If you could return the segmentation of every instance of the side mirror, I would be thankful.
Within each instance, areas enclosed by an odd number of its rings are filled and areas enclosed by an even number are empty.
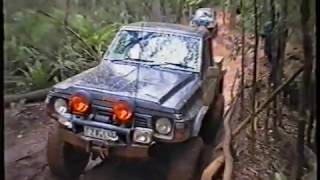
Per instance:
[[[205,72],[205,77],[207,78],[211,78],[218,77],[220,72],[218,71],[220,71],[217,67],[211,66],[209,66],[207,70]]]

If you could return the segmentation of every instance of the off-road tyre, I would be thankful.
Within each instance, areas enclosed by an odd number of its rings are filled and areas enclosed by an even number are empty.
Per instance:
[[[90,154],[85,152],[84,151],[73,146],[63,141],[59,129],[59,125],[57,125],[48,133],[47,152],[47,158],[49,167],[53,175],[63,179],[70,180],[77,180],[85,168],[89,160]]]
[[[224,103],[224,98],[222,94],[219,94],[216,98],[215,102],[209,109],[202,122],[202,125],[200,129],[200,133],[199,133],[203,140],[205,144],[213,144],[215,139],[216,134],[223,123]]]
[[[212,38],[216,38],[218,35],[218,27],[217,26],[213,28],[210,28],[208,29],[212,37]]]
[[[177,180],[181,179],[186,180],[190,180],[194,179],[195,176],[199,166],[200,161],[201,153],[203,149],[204,145],[201,137],[192,137],[192,138],[185,142],[173,145],[171,147],[169,166],[168,175],[168,180]]]

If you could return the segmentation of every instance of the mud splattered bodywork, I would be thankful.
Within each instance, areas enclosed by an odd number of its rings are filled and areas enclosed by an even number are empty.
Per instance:
[[[198,136],[202,120],[210,105],[215,100],[204,94],[219,92],[220,76],[215,74],[221,70],[218,66],[214,66],[211,51],[211,40],[208,31],[180,25],[148,22],[141,22],[124,26],[115,37],[104,57],[99,65],[55,85],[48,95],[46,101],[49,116],[57,120],[61,126],[60,130],[65,142],[82,148],[89,152],[97,152],[101,154],[102,150],[117,154],[124,149],[128,149],[134,157],[142,154],[135,151],[143,149],[148,155],[148,148],[159,142],[173,143],[186,141],[193,136]],[[73,108],[87,108],[84,114],[75,113]],[[125,122],[118,120],[124,117],[128,117]],[[120,103],[120,112],[115,107]],[[84,97],[75,96],[81,92]]]

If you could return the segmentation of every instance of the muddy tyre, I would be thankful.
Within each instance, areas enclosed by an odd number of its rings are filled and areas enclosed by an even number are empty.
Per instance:
[[[178,180],[176,179],[190,180],[194,179],[195,176],[200,162],[201,153],[203,149],[204,145],[201,137],[194,137],[183,143],[174,145],[171,146],[171,153],[169,165],[168,180]]]
[[[89,160],[90,154],[76,148],[70,144],[64,142],[60,134],[59,128],[61,128],[57,126],[50,131],[48,136],[47,151],[47,158],[49,167],[52,173],[56,176],[60,178],[69,180],[78,179],[81,174],[85,168]]]
[[[218,34],[218,26],[216,26],[216,27],[208,29],[212,36],[212,38],[216,38]]]
[[[208,112],[205,116],[200,130],[200,135],[202,138],[205,144],[211,144],[214,142],[216,134],[223,123],[224,103],[224,98],[222,94],[219,94],[217,97],[215,102],[214,105],[209,108]]]

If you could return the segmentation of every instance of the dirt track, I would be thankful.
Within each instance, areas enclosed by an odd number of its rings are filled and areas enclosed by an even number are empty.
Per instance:
[[[7,180],[53,180],[47,165],[45,150],[48,130],[55,124],[51,121],[45,115],[42,103],[34,103],[36,104],[23,105],[5,110],[5,175]],[[98,162],[93,162],[89,165],[88,170],[82,178],[85,179],[107,180],[116,179],[166,179],[167,169],[168,169],[166,160],[150,160],[142,162],[136,161],[132,161],[122,162],[116,161],[112,163],[111,167],[109,163],[105,164],[101,164],[92,169],[92,167]],[[234,79],[236,70],[239,66],[239,62],[227,59],[225,59],[224,66],[227,71],[224,84],[225,84],[224,91],[225,89],[226,106],[230,100],[229,96]],[[215,55],[228,57],[231,52],[225,45],[227,44],[225,39],[222,33],[227,33],[223,26],[221,26],[221,33],[217,38],[214,44],[214,51]],[[204,159],[209,159],[210,152],[211,147],[207,147]]]

